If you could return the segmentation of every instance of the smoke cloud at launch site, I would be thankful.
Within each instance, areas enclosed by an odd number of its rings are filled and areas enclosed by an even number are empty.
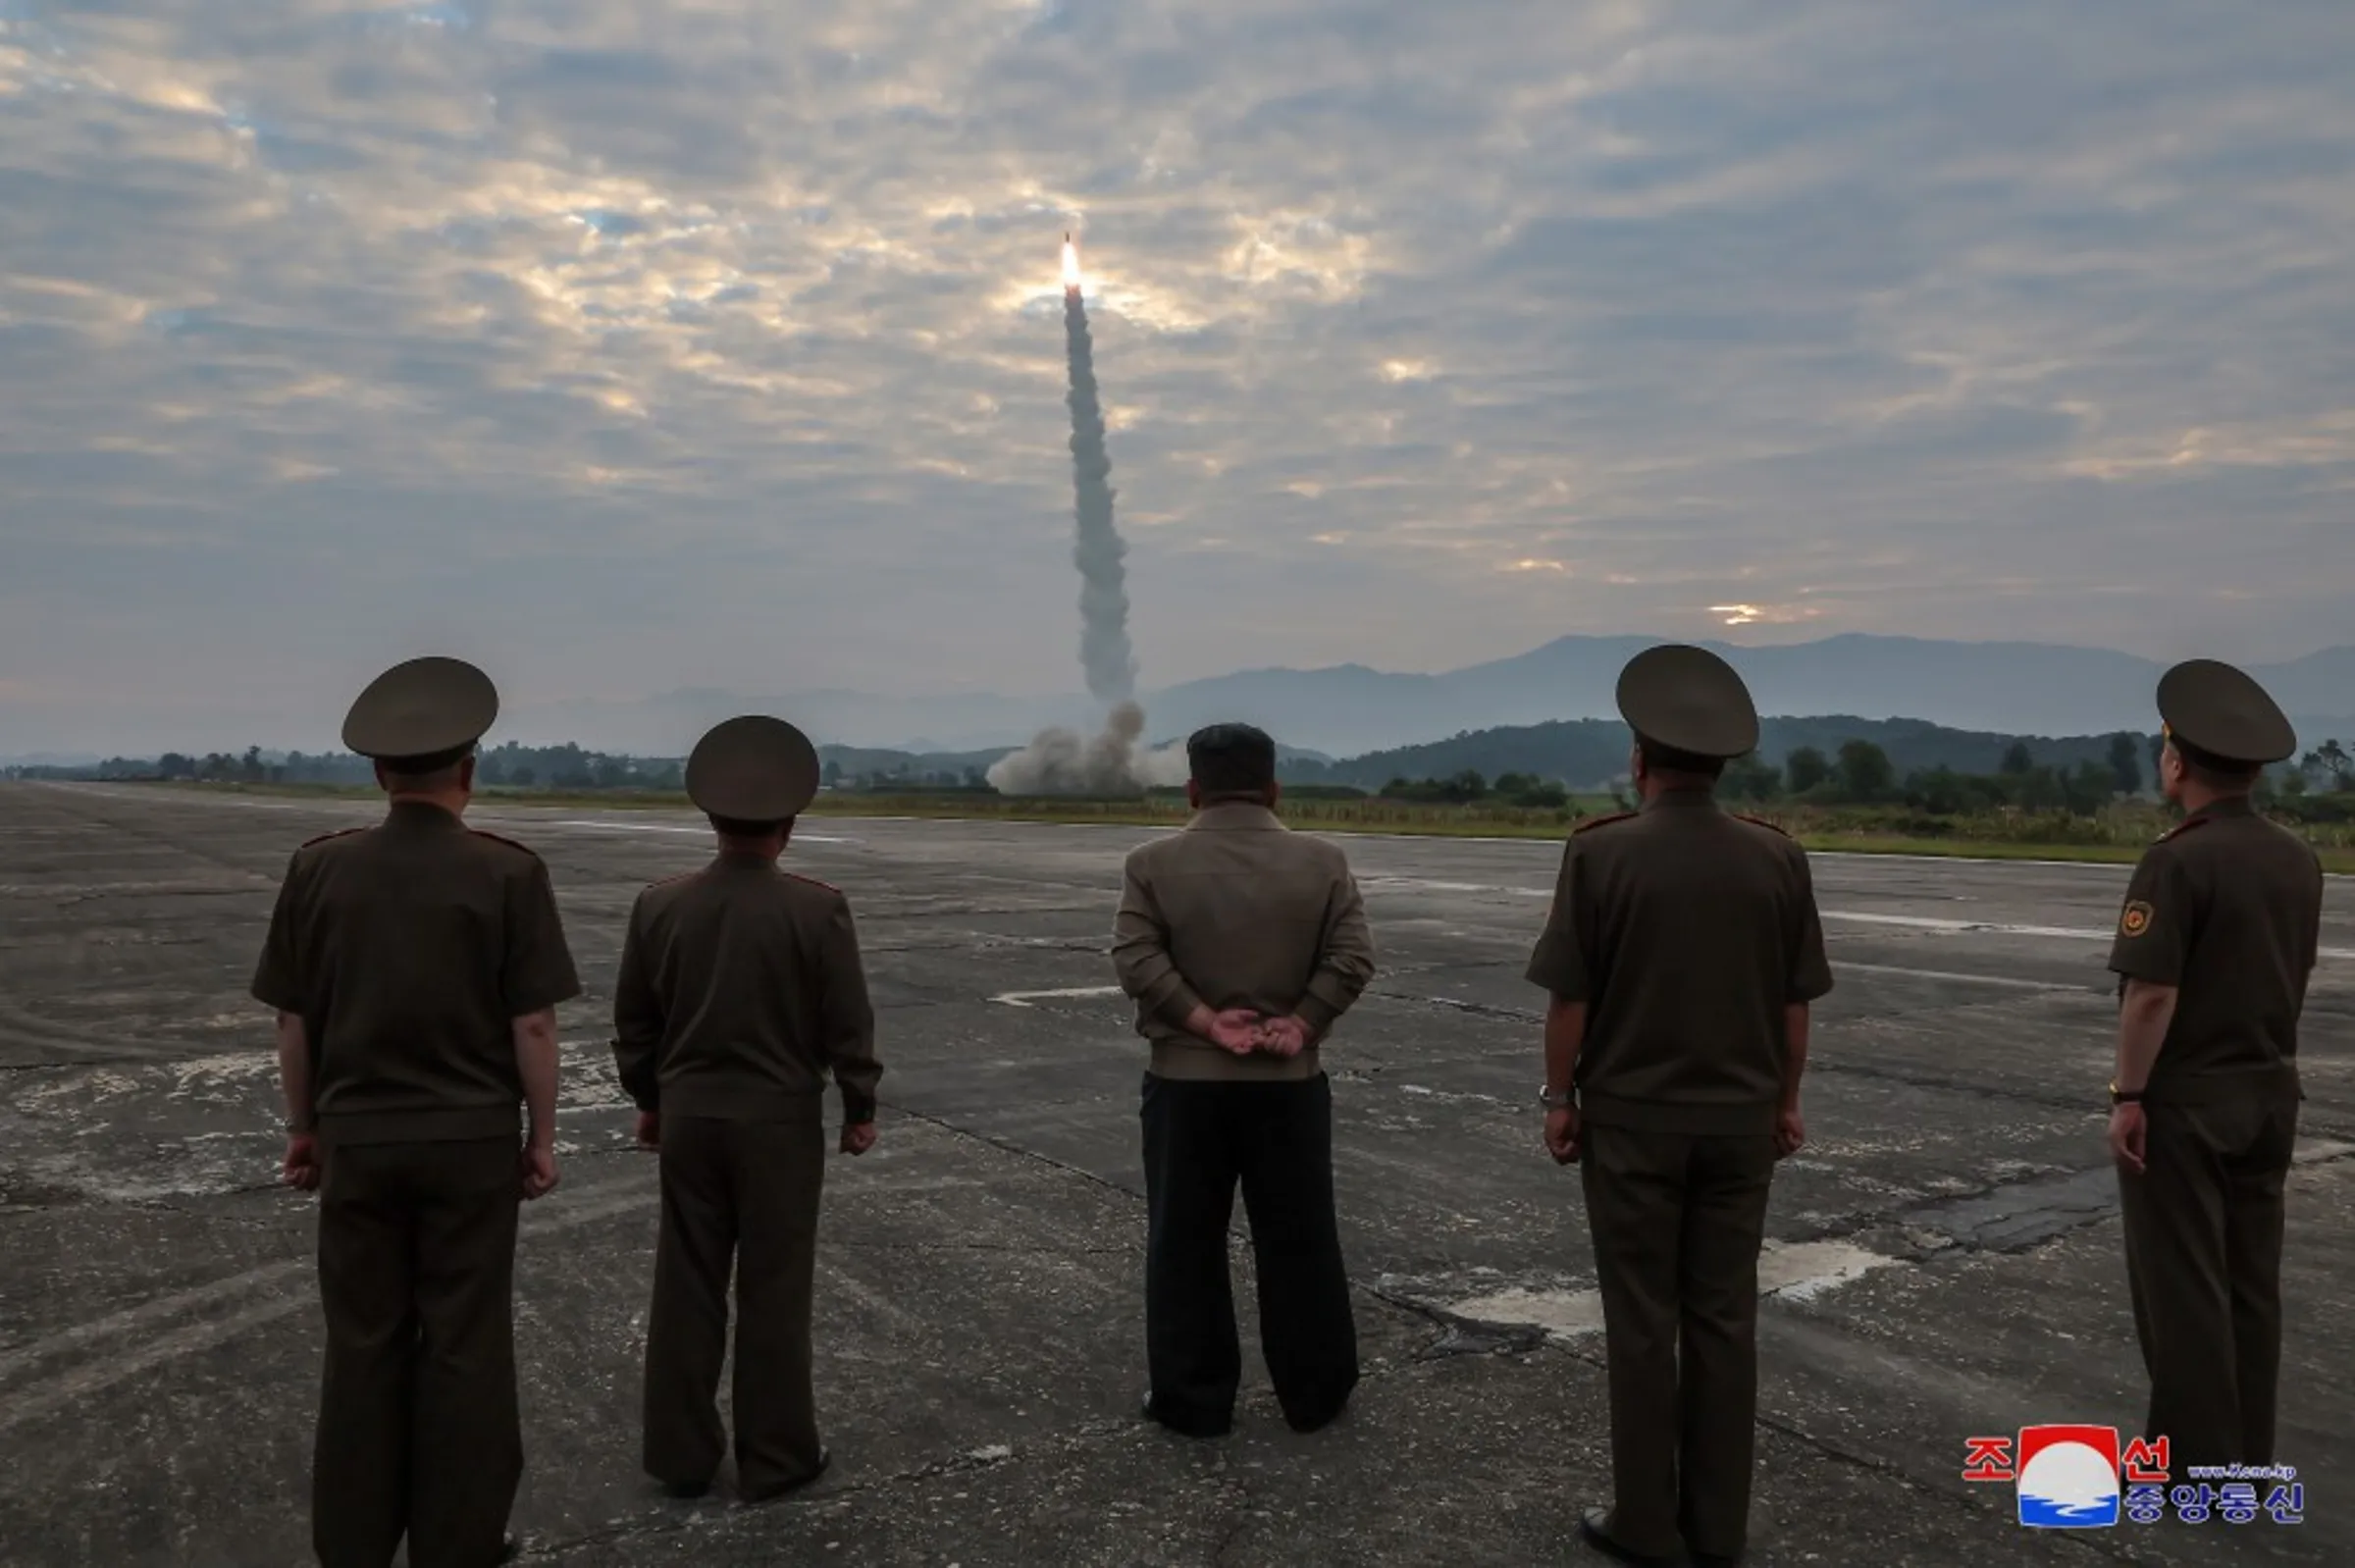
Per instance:
[[[1111,468],[1081,287],[1073,282],[1066,287],[1065,308],[1076,533],[1074,560],[1081,574],[1081,659],[1090,695],[1113,706],[1104,730],[1090,739],[1063,727],[1041,731],[1027,747],[1001,759],[987,773],[989,783],[1004,794],[1136,794],[1152,784],[1182,783],[1188,772],[1181,750],[1139,751],[1146,717],[1133,700],[1136,666],[1128,635],[1125,562],[1125,547],[1115,522]]]
[[[987,781],[1002,793],[1018,795],[1076,795],[1109,796],[1135,794],[1152,785],[1173,785],[1184,782],[1189,771],[1182,748],[1174,746],[1157,751],[1139,749],[1146,716],[1132,700],[1114,706],[1103,731],[1090,738],[1067,728],[1050,728],[1039,733],[1027,747],[1001,759],[988,770]]]

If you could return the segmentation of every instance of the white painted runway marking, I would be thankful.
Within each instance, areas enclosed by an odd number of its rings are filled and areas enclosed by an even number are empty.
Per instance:
[[[710,837],[711,829],[706,825],[587,819],[550,819],[531,817],[508,816],[504,819],[523,825],[623,832],[659,833]],[[797,829],[792,836],[791,844],[861,844],[861,839],[805,833]]]
[[[2098,992],[2106,987],[2096,983],[2072,983],[1835,960],[1834,968],[1938,981],[2060,993]],[[1014,991],[989,996],[990,1003],[1028,1009],[1041,1000],[1073,1000],[1117,997],[1125,994],[1118,984]],[[1445,1003],[1451,998],[1425,998]]]
[[[1758,1264],[1759,1295],[1767,1299],[1806,1300],[1902,1261],[1841,1240],[1782,1244],[1768,1240],[1761,1249]],[[1455,1316],[1499,1326],[1540,1328],[1557,1338],[1572,1339],[1602,1332],[1604,1325],[1600,1294],[1596,1288],[1548,1291],[1510,1289],[1463,1300],[1444,1309]]]
[[[1944,917],[1822,910],[1822,918],[1929,930],[1943,933],[2026,935],[2057,939],[2110,942],[2117,933],[2111,928],[2076,928],[1986,921],[1960,920]],[[2319,948],[2319,957],[2340,960],[2355,959],[2355,949]]]
[[[1940,981],[1967,983],[2049,992],[2102,991],[2108,988],[2100,984],[2056,982],[2013,977],[1835,960],[1833,968]]]
[[[1824,909],[1819,911],[1822,919],[1892,926],[1950,934],[2024,935],[2052,939],[2108,942],[2116,933],[2109,927],[2065,927],[2002,921]],[[1550,898],[1551,888],[1504,884],[1466,883],[1398,876],[1369,875],[1358,878],[1361,889],[1376,892],[1405,889],[1445,892],[1501,894],[1530,898]],[[2355,960],[2355,949],[2327,947],[2319,950],[2319,957],[2336,960]]]
[[[992,1003],[1024,1008],[1030,1007],[1035,1000],[1110,997],[1125,994],[1120,985],[1095,986],[1009,992],[989,997]]]

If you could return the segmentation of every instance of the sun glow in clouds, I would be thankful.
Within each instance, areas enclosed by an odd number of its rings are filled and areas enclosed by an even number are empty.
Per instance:
[[[1734,627],[1761,624],[1790,624],[1816,619],[1822,613],[1820,609],[1810,606],[1736,603],[1709,606],[1709,613],[1721,617],[1724,625]]]

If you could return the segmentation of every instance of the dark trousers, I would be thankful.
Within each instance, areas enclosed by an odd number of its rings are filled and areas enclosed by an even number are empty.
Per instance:
[[[2280,1338],[2279,1278],[2284,1223],[2283,1189],[2294,1148],[2298,1102],[2293,1096],[2235,1096],[2200,1106],[2152,1104],[2146,1110],[2145,1173],[2120,1176],[2125,1253],[2137,1332],[2151,1386],[2145,1437],[2170,1438],[2171,1468],[2273,1462]]]
[[[1622,1542],[1639,1551],[1672,1554],[1680,1541],[1694,1552],[1738,1555],[1746,1542],[1753,1455],[1757,1264],[1775,1158],[1772,1136],[1704,1136],[1590,1125],[1583,1130],[1582,1177],[1605,1320],[1614,1489],[1613,1530]]]
[[[1228,1235],[1236,1184],[1240,1182],[1256,1260],[1263,1353],[1284,1417],[1297,1429],[1314,1430],[1337,1415],[1359,1378],[1357,1342],[1334,1209],[1330,1083],[1324,1075],[1302,1081],[1243,1083],[1167,1079],[1145,1075],[1141,1111],[1149,1220],[1146,1265],[1147,1346],[1153,1416],[1177,1432],[1208,1437],[1229,1431],[1242,1369],[1230,1280]]]
[[[643,1462],[648,1473],[668,1484],[701,1485],[710,1482],[727,1447],[715,1398],[727,1343],[729,1275],[734,1267],[738,1310],[732,1397],[739,1489],[748,1500],[771,1496],[815,1478],[822,1467],[812,1383],[811,1315],[816,1228],[825,1159],[825,1130],[821,1123],[760,1123],[664,1115],[660,1130],[661,1216],[645,1367]]]
[[[326,1568],[387,1568],[405,1533],[411,1568],[484,1568],[497,1561],[523,1466],[512,1331],[512,1280],[520,1195],[519,1148],[511,1138],[430,1143],[347,1144],[327,1149],[321,1187],[318,1263],[327,1337],[323,1391],[315,1443],[312,1509],[314,1548]]]

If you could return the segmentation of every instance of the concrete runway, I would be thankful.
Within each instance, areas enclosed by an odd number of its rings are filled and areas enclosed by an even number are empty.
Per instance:
[[[1539,1151],[1537,993],[1518,978],[1559,858],[1556,845],[1352,838],[1384,972],[1326,1052],[1335,1084],[1337,1179],[1368,1373],[1350,1417],[1308,1439],[1283,1428],[1253,1354],[1236,1435],[1194,1445],[1140,1424],[1142,1202],[1134,1105],[1142,1058],[1105,954],[1122,855],[1145,830],[814,819],[792,860],[852,897],[881,1016],[883,1140],[869,1157],[830,1162],[819,1271],[817,1378],[836,1469],[809,1496],[761,1508],[666,1502],[636,1473],[638,1368],[655,1220],[653,1161],[635,1152],[604,1040],[622,919],[639,885],[700,863],[706,838],[683,814],[480,811],[548,858],[589,994],[566,1010],[561,1191],[528,1210],[517,1283],[528,1467],[515,1518],[535,1560],[581,1564],[1532,1564],[1593,1560],[1574,1539],[1579,1507],[1607,1497],[1607,1431],[1593,1274],[1575,1179]],[[1769,1224],[1754,1562],[1832,1564],[2355,1561],[2355,1445],[2334,1435],[2355,1391],[2355,1332],[2335,1309],[2355,1274],[2355,885],[2335,879],[2304,1047],[2308,1095],[2289,1221],[2281,1455],[2306,1481],[2306,1522],[2028,1532],[2014,1523],[2012,1489],[1963,1483],[1964,1438],[2045,1421],[2138,1426],[2143,1396],[2102,1134],[2113,1011],[2103,961],[2122,869],[1822,857],[1815,863],[1839,987],[1822,1006],[1806,1099],[1810,1146],[1781,1167]],[[242,1565],[307,1561],[307,1466],[321,1333],[311,1272],[312,1202],[274,1185],[280,1142],[267,1017],[243,995],[285,859],[300,839],[374,815],[365,807],[105,787],[0,786],[0,1562]],[[1237,1214],[1237,1302],[1252,1301]]]

